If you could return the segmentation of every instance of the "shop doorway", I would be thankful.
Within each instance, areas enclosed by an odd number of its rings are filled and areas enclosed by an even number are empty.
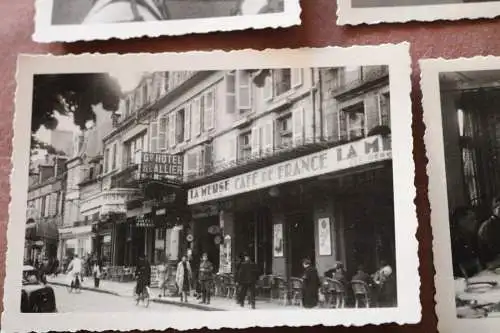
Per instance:
[[[238,212],[236,216],[236,246],[235,261],[241,260],[240,256],[244,253],[248,253],[258,266],[260,275],[267,274],[272,274],[272,216],[269,209],[263,208],[258,210],[243,212]]]
[[[315,250],[314,229],[314,225],[311,212],[307,211],[299,211],[286,214],[285,216],[289,237],[289,245],[288,247],[289,251],[288,258],[290,265],[290,273],[292,277],[302,277],[304,269],[302,263],[303,259],[307,258],[311,260],[314,265],[315,259]]]
[[[220,245],[222,241],[220,233],[219,220],[218,216],[212,216],[204,218],[198,219],[195,222],[195,248],[192,254],[197,258],[194,258],[196,262],[201,261],[201,257],[203,253],[207,253],[209,261],[213,264],[215,272],[218,272],[219,267]]]

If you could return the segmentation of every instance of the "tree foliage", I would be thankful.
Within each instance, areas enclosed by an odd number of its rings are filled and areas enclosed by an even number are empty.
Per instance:
[[[122,93],[118,81],[107,73],[77,73],[75,74],[40,74],[34,76],[33,93],[33,107],[32,116],[31,133],[34,134],[43,126],[49,130],[53,130],[57,128],[58,122],[56,116],[56,112],[63,116],[73,114],[74,124],[84,130],[88,121],[96,121],[96,116],[92,107],[101,103],[105,110],[114,111],[118,109],[120,100]],[[38,142],[32,140],[32,144]]]

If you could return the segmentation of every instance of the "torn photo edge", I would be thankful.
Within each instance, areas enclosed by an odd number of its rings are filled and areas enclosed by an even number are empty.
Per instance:
[[[333,325],[358,326],[370,324],[396,323],[401,325],[419,323],[421,316],[418,247],[416,232],[418,225],[414,200],[416,193],[414,182],[413,140],[411,128],[412,119],[410,94],[411,88],[411,61],[408,42],[395,45],[364,46],[291,49],[257,51],[253,50],[149,54],[91,54],[56,56],[21,55],[18,60],[17,83],[15,106],[11,185],[11,202],[7,237],[8,243],[4,289],[4,311],[2,315],[2,325],[5,330],[22,332],[35,331],[76,331],[82,329],[93,331],[114,330],[128,331],[133,329],[148,330],[172,328],[180,330],[207,328],[211,329],[256,327]],[[397,274],[397,308],[368,308],[328,310],[285,309],[272,311],[259,309],[248,312],[243,316],[231,316],[217,312],[198,312],[195,317],[188,313],[177,312],[171,317],[160,312],[140,312],[131,316],[127,313],[88,313],[24,314],[20,312],[20,294],[23,247],[23,242],[16,241],[25,238],[25,223],[20,222],[16,212],[25,212],[27,207],[28,170],[33,84],[34,74],[117,72],[126,68],[138,71],[227,70],[227,64],[232,64],[232,69],[335,67],[371,65],[389,65],[389,80],[392,130],[391,134],[393,167],[396,268]],[[325,316],[325,311],[338,311],[339,315]]]
[[[419,21],[428,22],[440,20],[482,19],[480,18],[491,19],[500,16],[500,2],[470,3],[445,4],[427,5],[397,6],[363,7],[352,7],[352,0],[337,0],[337,25],[344,25],[376,24],[385,23],[402,23],[414,21]]]
[[[435,285],[436,291],[435,298],[438,321],[438,330],[443,333],[464,333],[468,332],[487,333],[497,332],[500,324],[500,318],[483,318],[479,319],[463,318],[458,318],[455,297],[455,284],[454,279],[450,229],[449,202],[447,186],[447,174],[445,162],[445,151],[440,84],[440,74],[456,72],[500,70],[500,57],[490,56],[480,56],[469,58],[445,59],[423,59],[419,61],[421,72],[421,85],[423,97],[422,102],[424,113],[424,121],[426,128],[424,137],[428,160],[427,171],[429,179],[428,193],[431,211],[431,222],[433,237],[433,252],[435,271]]]
[[[53,6],[54,0],[36,0],[34,21],[35,29],[32,37],[34,41],[42,43],[59,42],[69,42],[99,40],[105,40],[113,38],[124,39],[145,37],[176,36],[199,33],[222,32],[250,29],[285,28],[301,24],[301,13],[300,0],[284,0],[285,12],[218,17],[145,21],[96,24],[52,25]]]

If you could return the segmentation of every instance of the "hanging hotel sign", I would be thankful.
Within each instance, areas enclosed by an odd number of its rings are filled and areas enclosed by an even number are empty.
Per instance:
[[[178,181],[182,180],[183,172],[183,159],[181,155],[176,155],[161,153],[154,153],[144,152],[141,154],[140,175],[141,179],[149,179],[174,181]]]
[[[155,227],[155,225],[154,221],[151,217],[150,215],[140,215],[136,217],[136,227],[143,228],[150,228]]]
[[[380,136],[372,136],[363,139],[283,162],[247,173],[206,185],[190,189],[188,193],[188,205],[209,201],[285,183],[365,165],[372,163],[391,159],[391,139]]]

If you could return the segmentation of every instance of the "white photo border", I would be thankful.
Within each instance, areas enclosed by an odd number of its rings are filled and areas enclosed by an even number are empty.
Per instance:
[[[11,183],[16,185],[11,187],[10,219],[7,234],[8,239],[6,279],[4,285],[4,311],[2,317],[2,328],[9,332],[46,331],[76,331],[82,329],[91,331],[114,330],[128,331],[132,329],[148,330],[172,328],[180,330],[207,328],[211,329],[255,327],[333,325],[358,326],[369,324],[395,323],[400,325],[417,323],[421,320],[420,289],[420,280],[418,272],[418,243],[416,238],[417,220],[414,200],[416,193],[414,182],[413,139],[411,133],[412,118],[410,93],[411,89],[411,61],[408,43],[394,45],[312,48],[255,51],[251,50],[152,54],[104,55],[90,54],[59,56],[48,56],[21,55],[18,60],[16,103],[16,112],[14,116],[14,129]],[[325,316],[325,310],[255,310],[240,316],[229,316],[223,312],[198,312],[194,318],[190,313],[180,311],[171,317],[161,312],[134,313],[133,317],[125,313],[86,313],[32,314],[20,313],[20,293],[23,249],[23,243],[15,240],[24,239],[25,224],[16,217],[16,212],[26,211],[30,134],[33,75],[47,73],[111,72],[126,68],[134,68],[141,71],[196,70],[208,70],[227,69],[227,64],[231,64],[232,69],[248,68],[319,67],[329,67],[363,65],[389,65],[391,100],[392,143],[396,258],[398,308],[340,309],[334,311],[339,315]]]
[[[413,21],[421,21],[428,22],[440,20],[454,20],[467,19],[494,18],[500,16],[500,2],[470,3],[445,4],[431,5],[395,6],[367,7],[352,7],[352,0],[337,0],[337,25],[344,25],[374,24],[385,23],[403,23]]]
[[[449,223],[449,210],[447,190],[441,103],[439,74],[445,72],[492,70],[500,70],[500,57],[489,56],[481,57],[463,58],[450,60],[444,59],[426,59],[420,60],[421,76],[421,84],[423,97],[422,101],[424,112],[424,122],[426,126],[426,131],[424,137],[428,160],[427,171],[429,179],[428,193],[431,211],[431,221],[433,236],[433,248],[434,264],[436,273],[434,278],[436,291],[435,298],[439,333],[466,333],[470,332],[485,333],[497,333],[500,326],[500,318],[487,318],[475,319],[457,318],[455,299],[455,289],[453,281],[453,269]]]
[[[197,33],[203,33],[242,30],[248,29],[285,28],[301,24],[301,13],[300,0],[284,0],[285,8],[284,12],[263,14],[206,18],[184,19],[157,21],[121,23],[58,25],[52,25],[52,11],[54,0],[35,0],[35,15],[34,20],[35,30],[32,37],[35,42],[45,43],[56,42],[69,42],[99,40],[105,40],[113,38],[124,39],[144,37],[175,36]]]

